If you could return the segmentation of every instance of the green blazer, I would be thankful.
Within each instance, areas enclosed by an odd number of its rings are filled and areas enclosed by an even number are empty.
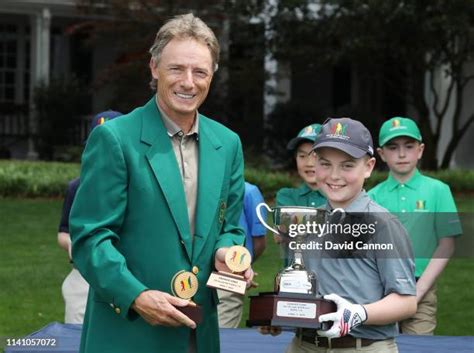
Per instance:
[[[204,321],[196,328],[197,352],[219,352],[219,341],[216,306],[217,294],[205,285],[214,264],[214,254],[217,248],[244,243],[244,234],[238,223],[241,212],[244,189],[242,148],[239,137],[224,126],[203,116],[199,116],[199,169],[194,241],[190,233],[184,189],[175,155],[154,98],[146,105],[94,129],[90,136],[82,159],[81,182],[71,211],[70,224],[74,264],[91,285],[83,328],[80,351],[84,353],[157,352],[188,352],[190,329],[184,327],[176,328],[149,325],[130,307],[142,290],[153,289],[171,293],[171,280],[178,271],[198,268],[199,289],[193,300],[204,308]]]

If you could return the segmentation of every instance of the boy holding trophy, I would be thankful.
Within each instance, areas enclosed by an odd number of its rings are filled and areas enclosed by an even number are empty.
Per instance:
[[[405,230],[397,219],[369,198],[363,187],[365,179],[369,178],[375,165],[372,137],[366,127],[358,121],[347,118],[326,120],[315,140],[313,148],[316,154],[316,165],[315,172],[318,185],[328,200],[325,206],[327,211],[340,210],[351,230],[374,229],[373,233],[365,238],[354,232],[345,233],[345,239],[353,238],[342,242],[338,232],[332,232],[329,223],[327,230],[319,235],[319,252],[306,251],[303,256],[307,269],[315,273],[318,284],[318,291],[325,299],[333,301],[337,306],[337,311],[319,316],[319,323],[333,322],[328,330],[319,330],[304,328],[299,330],[287,350],[288,353],[303,352],[353,351],[372,352],[398,352],[394,338],[398,333],[397,322],[412,315],[416,310],[416,297],[413,259],[411,255],[411,246]],[[372,223],[373,227],[362,224],[368,220]],[[359,239],[366,239],[365,243]]]

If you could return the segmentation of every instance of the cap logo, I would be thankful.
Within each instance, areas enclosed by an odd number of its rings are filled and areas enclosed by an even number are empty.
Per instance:
[[[346,124],[342,124],[338,122],[331,127],[330,134],[326,135],[328,137],[337,138],[341,138],[345,140],[351,138],[346,134],[347,132],[347,126]]]
[[[301,136],[303,137],[305,136],[314,135],[314,130],[312,126],[307,126],[304,130],[304,131]]]
[[[394,119],[391,123],[391,128],[388,130],[390,131],[402,129],[407,129],[407,127],[403,125],[401,125],[401,123],[399,119]]]
[[[346,132],[347,126],[340,123],[338,123],[334,126],[333,127],[333,132],[331,132],[335,135],[339,135],[344,136],[346,135]]]

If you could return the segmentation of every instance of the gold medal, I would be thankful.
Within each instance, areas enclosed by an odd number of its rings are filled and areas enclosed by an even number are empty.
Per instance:
[[[232,272],[237,273],[241,273],[245,271],[250,267],[251,263],[251,257],[250,253],[246,247],[242,246],[232,246],[227,250],[225,258],[225,262],[227,266]]]
[[[250,267],[252,259],[249,251],[243,246],[232,246],[227,251],[225,257],[225,264],[232,273],[225,271],[212,272],[206,284],[209,287],[219,289],[230,292],[244,295],[247,287],[247,282],[242,273],[246,271]]]
[[[175,274],[171,282],[171,288],[174,295],[180,298],[185,299],[191,299],[196,293],[198,289],[198,282],[197,278],[195,274],[191,272],[183,270]]]

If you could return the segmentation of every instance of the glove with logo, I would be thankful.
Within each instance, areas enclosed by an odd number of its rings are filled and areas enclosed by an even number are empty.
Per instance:
[[[341,297],[335,294],[324,295],[324,299],[330,300],[336,303],[338,311],[331,313],[319,316],[319,322],[333,321],[334,322],[331,328],[325,331],[318,330],[318,335],[330,338],[335,338],[344,336],[351,332],[352,329],[359,326],[367,320],[367,313],[364,307],[358,304],[353,304]]]

